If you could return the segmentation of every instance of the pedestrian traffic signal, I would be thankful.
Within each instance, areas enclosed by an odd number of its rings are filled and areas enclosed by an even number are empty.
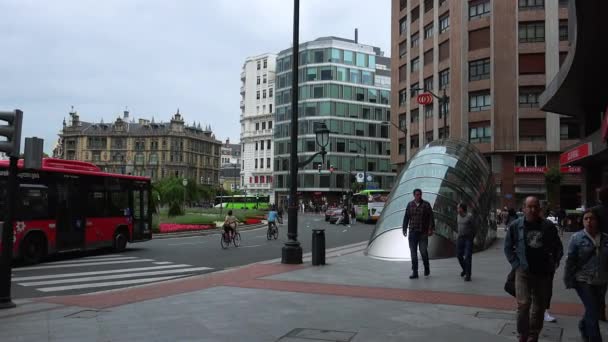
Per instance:
[[[9,125],[0,125],[0,136],[4,137],[7,139],[0,142],[0,151],[3,152],[12,157],[19,157],[20,151],[21,132],[23,112],[19,109],[12,111],[0,111],[0,120],[6,121]]]

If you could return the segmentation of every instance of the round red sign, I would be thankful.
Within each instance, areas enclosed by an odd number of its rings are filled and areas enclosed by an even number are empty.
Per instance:
[[[427,105],[433,102],[433,97],[431,94],[427,93],[422,93],[424,94],[419,94],[417,97],[417,102],[422,105]]]

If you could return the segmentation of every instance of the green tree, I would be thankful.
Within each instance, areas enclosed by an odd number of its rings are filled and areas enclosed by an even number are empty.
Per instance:
[[[169,207],[168,215],[171,216],[183,215],[185,204],[190,203],[197,202],[205,196],[208,196],[208,192],[201,186],[197,184],[194,180],[190,179],[185,188],[183,185],[183,179],[178,177],[169,177],[160,180],[154,183],[153,188],[156,193],[155,195],[153,191],[153,197],[160,198],[160,204],[165,205]]]
[[[548,205],[552,208],[556,207],[560,201],[560,188],[561,182],[563,177],[558,167],[551,167],[545,174],[545,183],[547,191],[547,195]]]
[[[360,191],[364,189],[364,184],[362,183],[357,182],[353,182],[351,185],[351,189],[355,194],[360,192]]]

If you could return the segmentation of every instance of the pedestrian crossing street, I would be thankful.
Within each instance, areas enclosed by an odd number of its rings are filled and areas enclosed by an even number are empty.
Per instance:
[[[166,261],[157,261],[153,259],[124,256],[120,254],[87,257],[71,260],[46,263],[28,267],[13,268],[12,280],[14,284],[43,293],[58,294],[65,294],[69,291],[76,292],[80,294],[104,290],[163,281],[210,272],[214,268],[206,267],[197,267],[187,264],[177,264]]]

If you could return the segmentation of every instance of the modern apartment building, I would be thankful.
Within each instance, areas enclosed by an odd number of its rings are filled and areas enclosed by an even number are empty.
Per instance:
[[[54,151],[54,157],[70,160],[78,160],[94,163],[104,171],[150,177],[154,180],[174,176],[196,180],[200,184],[218,186],[221,141],[217,140],[209,128],[203,129],[199,125],[187,126],[178,110],[168,123],[158,123],[145,119],[139,119],[137,123],[130,120],[128,111],[111,123],[93,123],[81,121],[77,111],[71,110],[69,123],[63,122],[63,127],[59,137],[59,142]]]
[[[526,195],[537,195],[542,199],[546,199],[545,174],[548,168],[559,167],[560,151],[577,142],[581,135],[581,125],[577,119],[544,112],[539,107],[539,96],[558,71],[569,49],[567,1],[557,0],[392,0],[392,7],[392,122],[407,132],[392,127],[391,160],[401,167],[426,143],[444,136],[463,139],[477,146],[491,165],[497,185],[498,204],[518,208]],[[564,167],[561,191],[562,206],[570,208],[580,205],[581,167]],[[441,97],[445,91],[449,100],[440,104],[436,98],[430,105],[418,105],[416,88],[430,90]],[[443,126],[446,115],[447,127]]]
[[[273,181],[273,146],[272,142],[274,103],[276,55],[268,53],[246,59],[241,74],[242,85],[240,91],[242,97],[240,105],[241,109],[241,146],[242,150],[241,175],[241,188],[249,195],[260,195],[269,196],[274,202]]]
[[[368,188],[391,189],[395,178],[390,159],[389,119],[390,115],[390,58],[384,56],[379,48],[359,43],[355,40],[332,37],[323,37],[299,45],[299,113],[298,158],[303,161],[321,149],[316,145],[315,130],[320,123],[325,123],[331,132],[327,148],[326,165],[321,165],[321,157],[299,170],[297,182],[300,199],[307,203],[338,202],[349,191],[357,173],[368,172]],[[274,136],[275,153],[274,180],[277,203],[285,203],[289,192],[289,168],[291,129],[291,97],[292,49],[280,51],[277,58],[277,69],[275,102],[276,106]]]

